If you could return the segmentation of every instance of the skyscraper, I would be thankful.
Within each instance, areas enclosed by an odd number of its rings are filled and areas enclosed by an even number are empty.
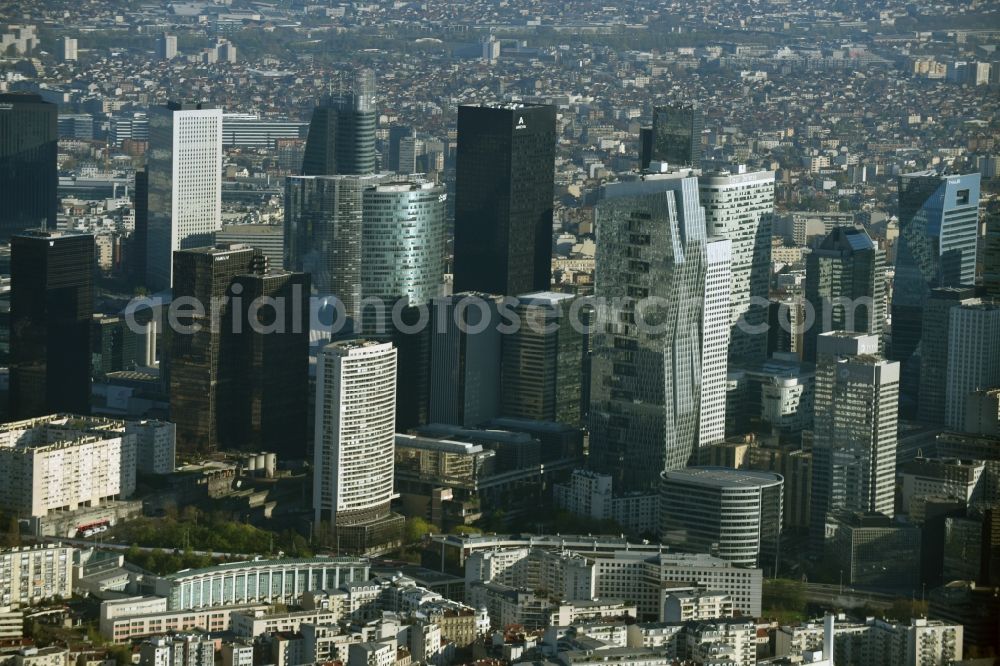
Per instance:
[[[818,334],[833,330],[866,333],[881,338],[886,311],[886,278],[884,254],[862,228],[838,227],[830,232],[806,258],[806,276],[805,295],[815,314],[815,321],[804,333],[804,360],[811,363],[816,361],[816,343]]]
[[[370,307],[361,313],[364,335],[392,341],[397,350],[397,399],[396,418],[397,428],[403,430],[428,423],[431,326],[419,325],[421,310],[443,293],[446,250],[446,188],[416,177],[398,177],[393,181],[367,187],[363,194],[363,215],[361,289],[364,300],[374,299],[382,304],[382,322],[377,311]]]
[[[732,285],[731,290],[729,359],[731,364],[751,365],[766,360],[767,336],[766,329],[771,263],[772,216],[774,201],[774,171],[744,172],[741,167],[738,172],[718,171],[704,174],[698,178],[700,202],[704,209],[709,235],[727,238],[732,242]]]
[[[900,363],[887,361],[878,355],[878,338],[862,333],[834,331],[821,334],[817,342],[812,489],[810,526],[814,547],[822,546],[827,515],[835,510],[894,515],[894,498]]]
[[[151,290],[158,291],[172,287],[173,252],[180,250],[211,245],[214,233],[221,228],[222,110],[198,104],[185,104],[170,102],[166,106],[156,107],[150,117],[150,135],[147,156],[148,201],[147,222],[146,283]]]
[[[239,296],[240,311],[233,314],[238,317],[239,327],[227,328],[222,332],[229,335],[231,348],[223,370],[232,374],[233,399],[229,403],[231,410],[220,422],[220,441],[229,448],[273,452],[281,459],[303,460],[306,456],[309,359],[309,307],[310,279],[306,274],[273,269],[265,272],[237,275],[229,291]]]
[[[701,389],[698,446],[702,448],[724,441],[725,437],[728,361],[731,275],[732,243],[726,238],[713,237],[708,239],[706,246],[706,275],[701,327],[702,352],[701,357]]]
[[[382,181],[386,175],[373,174],[362,176],[299,176],[286,178],[285,215],[285,269],[310,273],[314,292],[322,296],[335,296],[343,303],[345,316],[352,322],[360,322],[364,190]]]
[[[638,180],[609,184],[602,189],[603,199],[596,208],[597,247],[595,293],[607,301],[597,306],[593,341],[590,423],[590,458],[597,471],[612,475],[619,491],[656,491],[660,471],[683,468],[696,450],[699,434],[699,404],[702,375],[702,316],[706,275],[706,229],[704,211],[698,201],[698,179],[682,172],[650,175]]]
[[[570,309],[574,300],[574,295],[550,292],[538,292],[520,296],[515,312],[520,322],[517,330],[505,335],[502,344],[502,382],[501,413],[505,416],[557,422],[577,427],[581,426],[581,381],[583,373],[584,339],[582,331],[570,321]]]
[[[309,128],[303,161],[302,172],[305,176],[361,175],[374,173],[376,168],[375,136],[376,132],[376,89],[373,70],[360,68],[356,74],[350,89],[341,91],[326,98],[314,109]]]
[[[982,301],[975,294],[975,287],[944,287],[932,289],[922,314],[922,349],[920,357],[919,390],[919,420],[940,426],[945,425],[945,414],[948,374],[948,361],[950,346],[950,331],[951,311],[955,306],[976,304]]]
[[[0,241],[8,241],[12,235],[30,229],[56,227],[57,201],[57,105],[43,101],[39,94],[0,94],[0,202]]]
[[[341,551],[360,553],[378,552],[398,542],[403,518],[388,510],[393,496],[394,462],[393,458],[396,369],[396,351],[390,343],[380,343],[368,340],[353,340],[333,343],[321,349],[317,365],[313,502],[316,527],[321,533],[328,527],[332,543]]]
[[[986,232],[984,237],[983,260],[983,283],[986,297],[996,300],[1000,300],[1000,210],[994,210],[986,216],[985,224]]]
[[[945,425],[952,430],[963,429],[966,413],[966,404],[970,394],[978,390],[1000,386],[1000,303],[959,304],[949,311],[948,353],[945,416]]]
[[[647,168],[650,162],[666,162],[672,166],[700,168],[702,155],[701,137],[703,128],[703,112],[693,105],[677,104],[654,107],[652,127],[651,131],[642,135],[643,140],[648,143],[648,147],[644,146],[642,153],[649,158],[641,167]]]
[[[891,356],[902,363],[904,394],[912,405],[919,383],[919,360],[923,309],[933,287],[972,286],[975,282],[977,250],[980,174],[942,175],[929,171],[899,176],[899,238],[897,244],[892,309],[892,339]]]
[[[220,419],[236,412],[231,337],[229,331],[234,314],[231,288],[237,276],[262,272],[266,263],[261,252],[245,245],[221,245],[178,251],[174,256],[174,301],[184,298],[195,299],[201,306],[200,312],[189,309],[179,310],[177,320],[180,327],[168,328],[168,373],[171,419],[177,425],[177,447],[179,451],[198,452],[212,451],[220,447]]]
[[[454,291],[475,291],[510,296],[550,289],[551,271],[555,144],[555,110],[553,106],[514,103],[476,106],[459,106],[458,115],[454,256]]]
[[[157,55],[161,60],[171,60],[177,56],[177,39],[176,35],[170,35],[165,33],[161,33],[157,37],[156,45]]]
[[[400,144],[403,139],[415,137],[415,133],[413,128],[409,126],[405,126],[393,125],[389,129],[388,155],[385,164],[389,171],[400,173]]]
[[[31,231],[13,236],[11,240],[10,385],[10,416],[14,419],[25,419],[58,412],[89,414],[91,371],[91,320],[93,312],[93,280],[96,267],[93,235],[54,231]]]
[[[499,415],[501,379],[501,335],[498,329],[498,297],[474,292],[463,292],[436,300],[431,321],[431,384],[429,414],[430,421],[468,427],[480,425]]]

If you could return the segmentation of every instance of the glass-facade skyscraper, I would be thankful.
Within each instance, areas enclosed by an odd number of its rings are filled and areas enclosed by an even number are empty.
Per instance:
[[[595,294],[608,301],[598,303],[593,338],[590,426],[590,457],[594,469],[614,477],[616,491],[656,491],[661,471],[685,467],[695,452],[699,436],[699,408],[702,374],[702,317],[706,279],[706,228],[704,212],[698,200],[698,179],[685,172],[651,175],[605,186],[596,211],[597,244]]]
[[[352,322],[360,321],[362,270],[363,207],[365,189],[382,181],[386,175],[373,174],[367,175],[311,176],[290,177],[286,179],[284,241],[285,269],[311,274],[313,291],[320,296],[334,296],[343,303],[345,316]]]
[[[967,286],[974,285],[976,272],[980,174],[942,175],[928,171],[899,176],[899,236],[896,255],[892,308],[892,336],[891,357],[902,362],[903,386],[910,389],[907,404],[912,405],[919,382],[919,361],[923,310],[933,288]]]
[[[806,274],[805,297],[812,306],[816,319],[804,333],[804,360],[815,363],[817,335],[832,330],[846,330],[871,334],[881,339],[886,308],[886,275],[884,254],[863,229],[848,227],[836,227],[806,258]]]
[[[7,241],[15,233],[38,228],[56,228],[57,201],[57,105],[42,100],[41,96],[33,94],[0,94],[0,202],[0,241]]]
[[[89,413],[91,372],[91,338],[95,260],[94,236],[53,230],[23,232],[12,237],[11,241],[10,384],[10,416],[14,419],[32,418],[56,412]]]
[[[302,168],[303,175],[325,176],[332,175],[359,175],[375,173],[377,160],[375,145],[376,123],[376,88],[373,70],[362,69],[357,72],[350,89],[341,91],[326,98],[314,109],[306,142]]]
[[[551,275],[555,145],[555,106],[514,103],[458,107],[454,257],[454,291],[475,291],[504,295],[514,295],[550,289]]]
[[[704,123],[702,110],[692,105],[680,104],[672,104],[654,107],[652,128],[641,133],[642,148],[641,157],[641,169],[647,168],[651,162],[666,162],[672,166],[700,168],[702,156],[701,137]]]

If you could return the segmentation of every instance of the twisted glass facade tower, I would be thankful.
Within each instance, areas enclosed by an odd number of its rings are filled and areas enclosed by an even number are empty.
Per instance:
[[[590,457],[596,470],[614,476],[616,490],[656,491],[660,471],[683,468],[696,450],[699,434],[699,408],[702,373],[701,327],[706,273],[706,229],[704,211],[698,201],[698,180],[686,172],[645,176],[639,180],[606,185],[596,212],[597,244],[595,291],[598,298],[592,367]]]

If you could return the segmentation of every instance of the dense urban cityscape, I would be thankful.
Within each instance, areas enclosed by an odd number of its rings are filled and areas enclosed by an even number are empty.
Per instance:
[[[450,1],[366,0],[0,0],[0,666],[501,666],[512,664],[680,666],[987,666],[1000,660],[1000,7],[990,0],[788,0]]]

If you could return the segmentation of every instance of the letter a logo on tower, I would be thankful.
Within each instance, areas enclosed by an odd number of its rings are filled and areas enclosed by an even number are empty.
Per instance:
[[[519,116],[515,129],[525,129],[526,125],[523,116]]]

